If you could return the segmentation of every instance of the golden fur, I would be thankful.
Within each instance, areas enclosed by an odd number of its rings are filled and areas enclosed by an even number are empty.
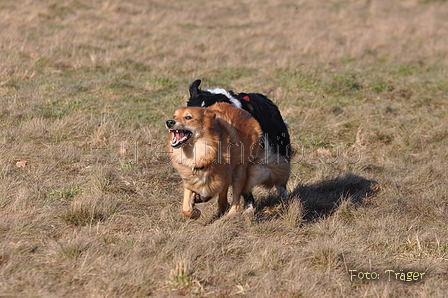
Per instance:
[[[182,210],[184,215],[192,219],[198,219],[201,213],[195,206],[195,202],[201,202],[206,201],[219,194],[218,202],[219,213],[223,214],[228,208],[227,194],[229,186],[232,185],[233,197],[229,213],[236,213],[240,208],[240,198],[242,193],[250,193],[254,186],[261,185],[268,187],[284,185],[289,177],[290,164],[283,160],[277,162],[274,155],[268,154],[260,147],[261,129],[257,121],[247,112],[226,103],[216,103],[208,108],[190,107],[183,107],[175,111],[173,119],[167,121],[167,127],[170,131],[172,150],[171,154],[173,166],[177,169],[183,181],[184,191],[183,205]]]

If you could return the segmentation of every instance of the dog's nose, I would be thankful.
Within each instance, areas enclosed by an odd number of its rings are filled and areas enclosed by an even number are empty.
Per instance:
[[[166,127],[168,128],[172,128],[175,124],[176,122],[173,120],[167,120],[166,123]]]

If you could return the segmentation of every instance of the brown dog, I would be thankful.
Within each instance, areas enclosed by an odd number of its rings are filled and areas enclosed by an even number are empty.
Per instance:
[[[289,177],[290,165],[284,159],[276,163],[275,156],[260,148],[261,129],[257,121],[247,112],[226,103],[216,103],[208,108],[186,107],[176,110],[172,120],[166,121],[166,125],[170,132],[170,145],[173,149],[171,154],[173,166],[177,169],[183,181],[184,189],[184,194],[182,211],[184,215],[192,219],[198,219],[201,213],[199,209],[194,208],[195,203],[207,201],[213,197],[219,195],[218,203],[220,216],[228,209],[227,195],[228,189],[231,184],[234,192],[229,214],[239,211],[240,196],[244,193],[250,193],[254,186],[261,185],[268,187],[284,185]]]

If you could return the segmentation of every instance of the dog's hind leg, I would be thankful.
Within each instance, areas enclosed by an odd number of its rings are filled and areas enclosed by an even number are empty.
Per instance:
[[[246,184],[247,178],[246,179],[247,168],[243,166],[239,166],[235,171],[233,179],[232,188],[233,196],[231,206],[229,211],[229,215],[232,215],[236,213],[240,210],[240,198],[242,194]]]
[[[218,216],[222,216],[227,210],[229,208],[229,204],[227,198],[228,186],[225,186],[221,192],[219,193],[218,202]]]
[[[254,202],[254,198],[252,194],[253,193],[247,193],[243,192],[242,194],[244,199],[244,208],[245,212],[251,212],[254,208],[255,200]]]
[[[277,185],[276,188],[279,196],[284,199],[288,199],[289,197],[289,193],[287,189],[286,190],[286,185]]]

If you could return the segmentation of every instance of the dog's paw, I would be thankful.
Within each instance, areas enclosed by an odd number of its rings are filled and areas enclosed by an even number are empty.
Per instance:
[[[191,213],[190,217],[188,218],[195,220],[199,218],[201,214],[201,211],[199,209],[195,208],[194,208]]]
[[[255,209],[252,203],[251,203],[247,205],[244,210],[244,214],[252,216],[253,214],[254,216],[255,210]]]
[[[228,213],[228,216],[233,216],[239,213],[240,209],[239,206],[234,206],[236,205],[232,206],[231,207]]]

